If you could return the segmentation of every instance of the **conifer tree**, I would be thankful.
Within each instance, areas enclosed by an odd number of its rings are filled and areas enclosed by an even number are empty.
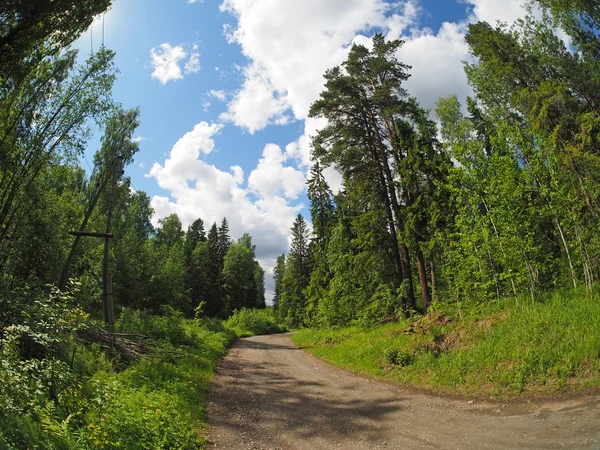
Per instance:
[[[308,225],[302,215],[298,214],[291,229],[292,233],[292,237],[288,254],[286,261],[286,265],[282,281],[281,297],[279,303],[279,308],[281,316],[290,326],[300,326],[304,321],[305,303],[304,290],[308,284],[310,273],[309,236]]]
[[[273,272],[274,284],[273,309],[278,310],[280,304],[281,296],[282,284],[285,268],[285,254],[281,254],[283,255],[278,256],[276,261],[276,265]]]

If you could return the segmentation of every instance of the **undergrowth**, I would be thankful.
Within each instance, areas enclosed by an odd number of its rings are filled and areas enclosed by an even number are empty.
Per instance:
[[[279,333],[285,331],[285,328],[280,325],[276,319],[272,308],[258,310],[242,308],[240,311],[236,310],[232,316],[225,320],[224,326],[236,332],[239,337],[245,337],[255,335],[261,335]]]
[[[226,322],[211,318],[186,319],[177,310],[165,309],[160,317],[146,312],[124,309],[120,314],[114,329],[119,339],[136,339],[135,349],[145,349],[137,358],[132,359],[103,344],[82,343],[79,336],[90,336],[91,328],[99,330],[75,304],[73,296],[53,290],[50,296],[39,297],[35,302],[34,320],[1,329],[0,340],[0,449],[172,449],[189,450],[203,448],[205,443],[203,433],[209,385],[219,360],[240,334],[246,335],[275,330],[270,313],[265,311],[241,311]],[[86,334],[77,334],[82,329]]]
[[[295,343],[334,364],[362,373],[441,391],[496,397],[510,397],[524,393],[543,394],[577,390],[600,385],[600,307],[600,296],[589,297],[584,291],[567,291],[549,294],[534,304],[521,298],[517,306],[514,299],[469,316],[439,306],[426,316],[372,328],[312,329],[300,330],[293,338]]]

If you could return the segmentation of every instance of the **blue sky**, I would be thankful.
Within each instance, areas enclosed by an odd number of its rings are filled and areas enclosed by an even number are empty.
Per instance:
[[[257,247],[257,256],[266,272],[268,297],[272,288],[272,269],[276,256],[287,251],[289,229],[298,211],[308,216],[304,182],[310,166],[309,157],[310,137],[324,123],[307,117],[308,108],[321,91],[323,70],[343,62],[352,42],[367,44],[373,32],[382,32],[389,38],[401,38],[406,41],[397,58],[413,66],[407,88],[426,108],[433,108],[438,97],[456,93],[462,100],[470,93],[461,64],[470,58],[463,38],[468,23],[480,20],[511,22],[523,14],[524,0],[302,0],[116,0],[104,19],[104,44],[117,52],[116,64],[120,71],[113,95],[125,108],[140,106],[142,123],[135,135],[140,141],[140,150],[133,164],[125,169],[135,188],[149,193],[155,212],[154,221],[176,212],[186,226],[199,216],[209,225],[226,215],[230,224],[232,238],[236,239],[245,231],[250,232]],[[101,18],[75,43],[83,56],[101,44],[103,24]],[[339,177],[332,169],[326,174],[333,187],[339,186]],[[86,154],[89,162],[97,145],[95,141]]]

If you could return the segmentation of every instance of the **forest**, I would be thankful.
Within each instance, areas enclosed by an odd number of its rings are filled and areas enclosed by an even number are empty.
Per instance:
[[[209,371],[233,335],[210,317],[224,319],[245,308],[265,308],[264,271],[257,262],[251,236],[247,233],[233,241],[226,218],[210,226],[198,218],[185,230],[176,214],[161,219],[157,229],[151,223],[153,212],[148,194],[134,189],[129,178],[122,175],[139,150],[132,136],[139,124],[139,109],[124,110],[112,97],[112,87],[118,72],[112,51],[103,46],[82,62],[69,46],[111,2],[107,0],[88,0],[81,2],[62,1],[6,2],[0,9],[0,267],[0,448],[102,448],[107,433],[117,437],[129,427],[130,441],[111,440],[111,445],[123,448],[175,448],[177,441],[160,444],[168,430],[152,437],[147,417],[125,418],[113,410],[113,429],[102,423],[102,409],[119,408],[126,385],[132,386],[129,410],[140,407],[134,397],[141,395],[140,386],[122,381],[117,391],[116,373],[161,340],[162,364],[173,363],[164,345],[176,353],[185,345],[189,349],[179,357],[199,359],[188,364]],[[146,335],[151,341],[122,340],[122,351],[104,355],[107,337],[115,333]],[[91,164],[82,155],[91,138],[91,123],[104,132]],[[179,438],[195,447],[196,440],[187,412],[180,421],[183,427]],[[113,283],[111,313],[106,315],[104,264]],[[202,337],[188,337],[198,331],[212,339],[208,345]],[[189,321],[195,317],[207,319],[203,325]]]
[[[589,1],[536,0],[529,3],[537,11],[511,27],[480,22],[470,25],[466,40],[474,61],[464,66],[473,94],[463,105],[454,94],[439,100],[434,111],[425,110],[403,87],[412,69],[394,56],[403,43],[376,33],[369,47],[353,44],[344,63],[325,72],[324,90],[310,108],[310,117],[327,119],[327,125],[313,137],[308,191],[310,223],[299,213],[292,227],[289,252],[276,259],[274,305],[266,307],[265,280],[250,233],[232,239],[226,217],[211,225],[198,218],[185,230],[176,214],[163,218],[155,228],[149,195],[134,188],[125,173],[139,149],[134,137],[141,111],[123,108],[111,95],[118,72],[114,52],[102,46],[85,61],[70,46],[112,2],[108,0],[37,0],[29,2],[9,1],[0,6],[0,390],[0,448],[202,448],[207,390],[218,361],[237,337],[289,329],[333,330],[348,326],[369,327],[420,319],[436,313],[475,318],[507,304],[536,306],[555,293],[595,304],[600,265],[600,7]],[[82,156],[92,137],[90,123],[102,131],[101,144],[91,163]],[[333,193],[323,173],[331,166],[343,176],[343,189]],[[413,356],[387,349],[385,358],[402,367]],[[592,372],[600,367],[584,355]],[[597,341],[585,351],[599,351]],[[577,361],[565,373],[574,374]]]
[[[379,323],[426,311],[434,304],[454,304],[466,310],[505,299],[535,303],[541,294],[564,288],[584,288],[590,295],[598,278],[600,247],[598,236],[599,200],[599,48],[600,10],[589,2],[539,1],[536,6],[545,6],[541,20],[531,15],[510,28],[483,23],[471,24],[466,39],[475,62],[464,67],[474,94],[462,106],[454,94],[439,100],[434,112],[425,111],[402,87],[411,70],[394,56],[402,41],[386,41],[382,35],[374,36],[371,49],[354,44],[345,63],[325,73],[325,89],[311,107],[310,116],[326,118],[328,125],[313,138],[312,166],[308,183],[312,233],[301,215],[294,223],[289,254],[280,256],[275,272],[275,307],[289,326],[325,326]],[[343,175],[343,190],[333,194],[322,172],[332,165]],[[555,32],[558,26],[565,30],[571,40],[569,46]]]

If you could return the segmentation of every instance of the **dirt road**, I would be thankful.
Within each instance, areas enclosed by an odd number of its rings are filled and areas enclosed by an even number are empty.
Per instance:
[[[227,449],[288,449],[292,450],[315,449],[470,449],[481,448],[504,449],[600,449],[600,396],[596,395],[567,400],[508,404],[483,402],[415,393],[402,387],[358,376],[329,365],[296,348],[287,334],[243,339],[235,345],[221,364],[209,397],[209,438],[212,448]]]

